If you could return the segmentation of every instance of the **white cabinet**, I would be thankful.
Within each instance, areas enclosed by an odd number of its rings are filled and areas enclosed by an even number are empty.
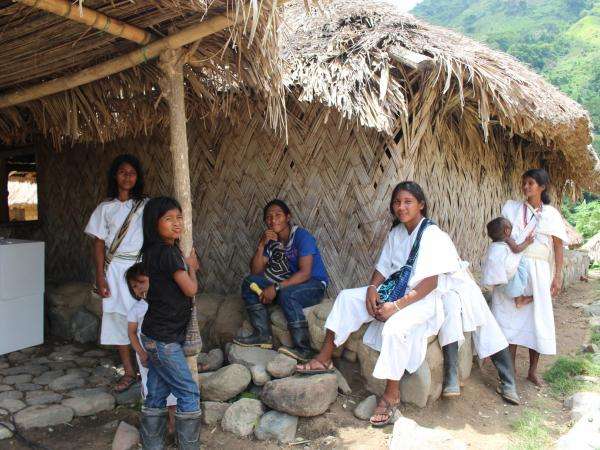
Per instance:
[[[0,239],[0,355],[43,343],[44,305],[44,243],[12,239]]]

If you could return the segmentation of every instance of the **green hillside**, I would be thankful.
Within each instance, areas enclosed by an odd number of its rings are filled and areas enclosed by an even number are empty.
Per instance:
[[[493,47],[511,54],[527,64],[588,109],[595,125],[596,133],[600,132],[600,0],[425,0],[410,12],[415,15],[435,24],[455,29]],[[600,136],[596,135],[594,143],[596,150],[600,154]]]

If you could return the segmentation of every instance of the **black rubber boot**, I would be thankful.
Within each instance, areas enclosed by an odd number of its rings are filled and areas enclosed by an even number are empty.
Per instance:
[[[178,413],[175,414],[175,426],[179,450],[200,450],[200,444],[201,412],[199,410],[198,412]]]
[[[288,326],[290,332],[293,344],[292,348],[282,346],[277,350],[281,353],[291,357],[300,362],[307,362],[313,357],[314,353],[310,345],[310,336],[308,328],[308,323],[305,321],[288,324]]]
[[[499,352],[491,355],[491,359],[497,370],[500,380],[500,384],[497,389],[497,392],[508,402],[517,405],[521,403],[517,392],[516,385],[514,367],[513,367],[511,355],[507,347]]]
[[[165,439],[167,431],[167,419],[168,413],[166,408],[162,409],[158,408],[150,408],[142,407],[142,414],[140,428],[140,437],[143,450],[163,450],[165,447]]]
[[[245,337],[237,337],[233,339],[234,343],[242,346],[251,347],[258,347],[266,349],[273,349],[272,337],[268,312],[266,306],[260,303],[258,304],[250,305],[246,307],[249,320],[254,329],[252,335]]]
[[[460,386],[458,370],[458,342],[455,342],[442,347],[444,359],[444,384],[442,396],[445,397],[455,397],[460,395]]]

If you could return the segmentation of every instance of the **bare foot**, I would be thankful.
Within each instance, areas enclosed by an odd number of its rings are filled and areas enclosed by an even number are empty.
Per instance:
[[[534,301],[532,296],[521,296],[515,298],[515,304],[517,308],[520,308]]]
[[[529,372],[527,377],[527,381],[528,380],[538,387],[542,387],[546,385],[545,384],[538,376],[537,373],[535,373]]]

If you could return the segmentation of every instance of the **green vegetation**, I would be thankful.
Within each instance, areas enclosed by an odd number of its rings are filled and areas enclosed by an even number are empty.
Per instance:
[[[600,200],[588,194],[581,203],[574,204],[568,200],[564,200],[562,211],[564,216],[569,223],[571,223],[584,238],[586,240],[590,238],[600,231]]]
[[[552,439],[550,433],[550,429],[545,423],[541,412],[533,409],[525,409],[520,418],[511,425],[514,431],[514,437],[515,443],[509,447],[512,450],[532,450],[545,449],[551,447]]]
[[[600,130],[600,0],[425,0],[412,10],[413,14],[433,23],[455,29],[495,48],[511,54],[529,65],[564,92],[587,108],[595,125],[596,130]],[[596,135],[593,142],[596,150],[600,155],[600,136]]]
[[[585,386],[586,390],[594,389],[596,390],[600,387],[574,379],[577,375],[600,376],[600,361],[596,360],[590,355],[579,355],[574,357],[568,356],[563,356],[559,357],[543,376],[544,379],[549,385],[553,394],[562,397],[566,397],[580,390]]]

